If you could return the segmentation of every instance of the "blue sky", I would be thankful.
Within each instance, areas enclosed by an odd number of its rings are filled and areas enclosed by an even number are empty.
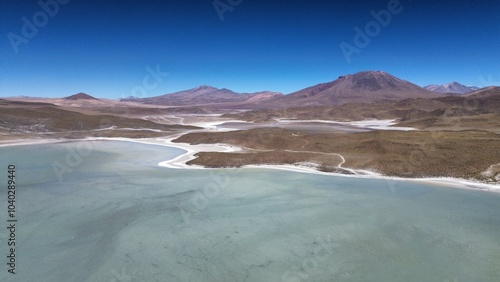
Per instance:
[[[382,70],[422,86],[456,81],[466,84],[483,86],[500,83],[500,1],[423,1],[399,0],[377,1],[324,1],[302,0],[273,1],[253,0],[217,0],[219,7],[230,7],[231,11],[217,12],[213,0],[140,1],[40,0],[44,3],[58,3],[58,11],[52,4],[48,6],[53,15],[48,15],[36,1],[18,0],[1,0],[0,5],[0,96],[18,96],[64,97],[81,91],[99,97],[119,98],[131,95],[154,96],[204,85],[227,88],[240,92],[270,90],[288,93],[320,83],[334,80],[341,75],[366,70]],[[391,17],[387,24],[371,31],[368,44],[356,45],[354,28],[358,27],[366,34],[365,28],[374,20],[371,11],[387,10]],[[342,41],[357,49],[348,62],[340,46]],[[23,35],[23,17],[37,28],[36,32],[25,27],[25,32],[30,38]],[[149,69],[160,69],[161,76],[156,80],[149,76]]]

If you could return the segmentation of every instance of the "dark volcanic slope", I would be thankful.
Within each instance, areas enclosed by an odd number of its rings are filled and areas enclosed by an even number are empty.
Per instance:
[[[442,94],[431,92],[407,81],[402,80],[382,71],[366,71],[340,77],[335,81],[314,86],[295,92],[285,96],[276,98],[266,103],[265,107],[288,108],[302,106],[315,106],[324,105],[335,106],[344,104],[357,102],[368,103],[374,102],[397,101],[410,98],[433,98],[443,96]]]
[[[87,94],[83,93],[78,93],[64,98],[64,100],[100,100],[98,99],[93,97]]]

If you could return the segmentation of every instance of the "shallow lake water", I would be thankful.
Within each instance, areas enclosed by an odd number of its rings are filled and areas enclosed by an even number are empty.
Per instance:
[[[6,258],[8,233],[5,227],[0,231],[0,248],[3,259],[0,281],[322,281],[500,281],[500,195],[495,193],[463,190],[402,181],[372,180],[265,169],[178,170],[158,167],[157,163],[178,156],[183,150],[159,146],[110,141],[96,141],[8,147],[0,148],[0,212],[3,225],[7,225],[7,164],[16,164],[17,193],[16,198],[16,276],[7,272]]]

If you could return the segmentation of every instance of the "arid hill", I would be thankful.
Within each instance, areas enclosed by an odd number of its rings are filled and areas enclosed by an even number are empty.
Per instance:
[[[70,101],[79,100],[100,100],[96,98],[85,93],[80,92],[80,93],[75,94],[64,98],[64,100],[72,100]]]
[[[178,125],[168,125],[156,123],[142,119],[131,118],[105,114],[99,115],[88,115],[73,111],[67,110],[51,104],[40,103],[36,103],[2,100],[0,98],[0,139],[30,138],[37,137],[63,137],[70,138],[95,136],[108,137],[139,137],[137,138],[164,136],[187,129],[195,129],[195,127]]]
[[[440,132],[418,131],[376,131],[347,134],[340,133],[316,134],[279,129],[254,129],[244,131],[189,133],[173,141],[195,144],[206,144],[225,143],[250,148],[245,152],[228,153],[208,152],[197,153],[197,158],[188,163],[210,167],[238,167],[251,164],[292,164],[313,162],[318,164],[318,169],[325,171],[342,172],[341,168],[369,170],[387,175],[406,177],[448,177],[471,178],[495,182],[500,180],[500,135],[486,132],[470,131],[453,132],[445,131]],[[338,153],[345,158],[345,163],[339,161]]]

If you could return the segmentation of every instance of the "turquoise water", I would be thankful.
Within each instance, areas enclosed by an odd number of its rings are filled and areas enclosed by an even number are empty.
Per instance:
[[[6,177],[8,163],[15,163],[17,184],[16,276],[7,273],[6,258],[8,233],[3,227],[0,234],[0,248],[3,259],[0,281],[322,281],[500,281],[500,195],[494,193],[445,188],[414,183],[327,176],[263,169],[205,170],[176,170],[158,167],[158,162],[175,157],[183,151],[178,149],[124,142],[99,141],[0,148],[0,211],[2,224],[6,225],[7,208]]]

